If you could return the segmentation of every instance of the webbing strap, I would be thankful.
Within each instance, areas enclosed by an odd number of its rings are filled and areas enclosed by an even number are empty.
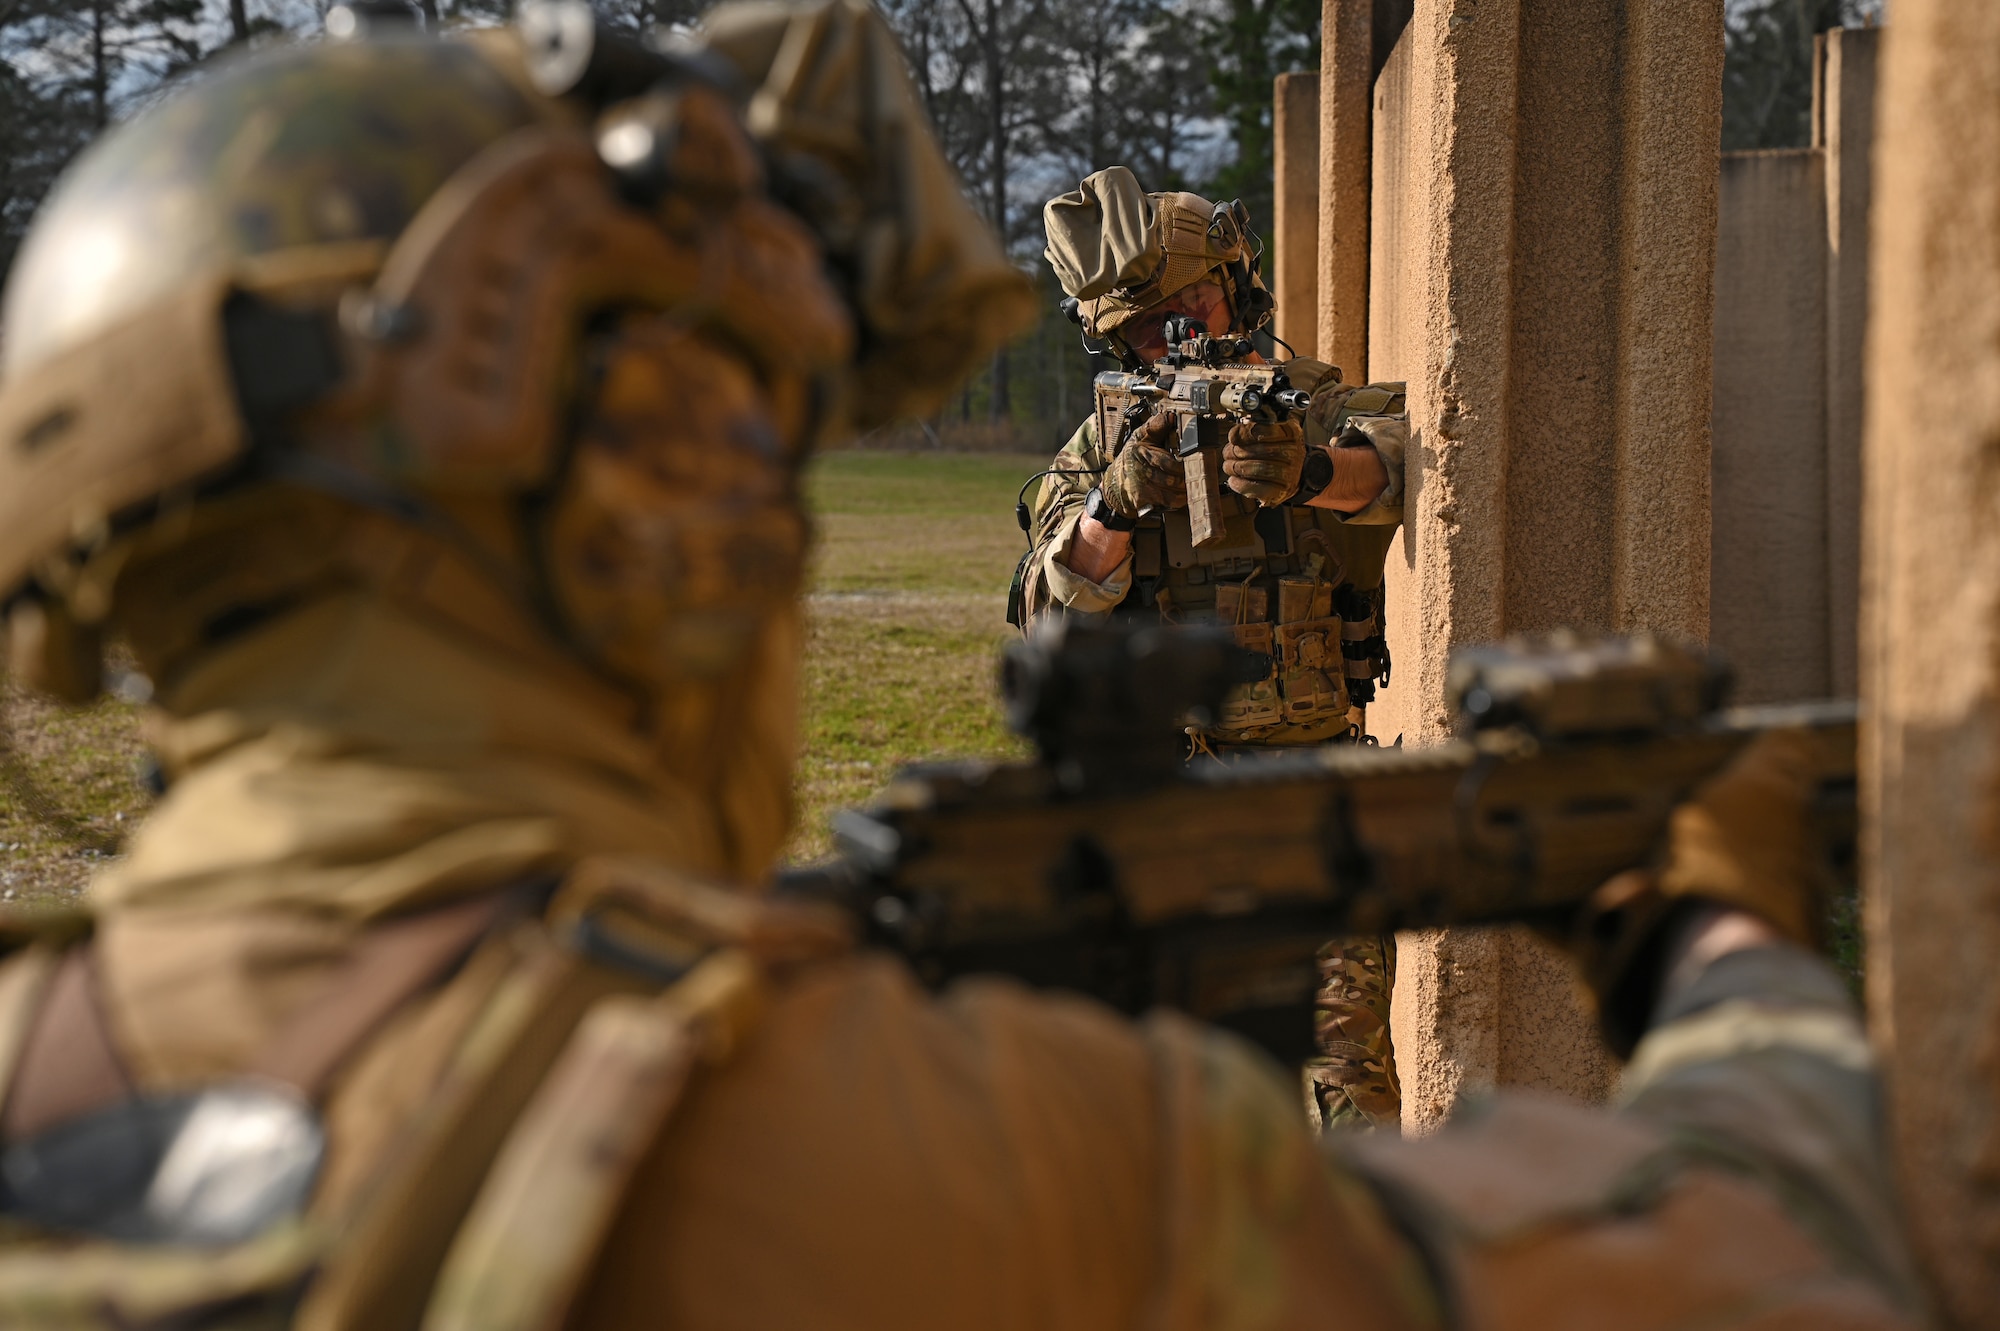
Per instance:
[[[695,1062],[722,1060],[755,1022],[766,990],[762,968],[739,948],[711,954],[662,996],[604,998],[585,1016],[519,1117],[453,1243],[423,1324],[424,1331],[558,1331],[591,1272],[637,1170],[683,1096]]]
[[[88,944],[72,949],[59,960],[26,1039],[0,1117],[0,1141],[19,1142],[65,1120],[104,1107],[134,1093],[134,1083],[115,1047],[99,1001],[94,949]]]
[[[316,1101],[349,1054],[414,996],[453,970],[494,922],[508,898],[505,893],[477,897],[381,924],[360,937],[336,975],[286,1023],[246,1072],[292,1086],[308,1099]]]
[[[315,1102],[346,1058],[407,1001],[451,972],[494,922],[511,896],[498,892],[385,922],[360,935],[340,969],[286,1022],[244,1073],[287,1084]],[[0,1116],[0,1142],[20,1142],[69,1119],[104,1109],[138,1092],[136,1083],[119,1052],[100,1001],[95,948],[87,942],[64,954],[31,1025]]]

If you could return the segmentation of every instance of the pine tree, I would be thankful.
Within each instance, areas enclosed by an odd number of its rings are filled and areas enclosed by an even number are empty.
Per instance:
[[[90,106],[76,89],[51,76],[42,53],[65,8],[58,0],[0,0],[0,277],[5,274],[39,203],[70,158],[90,139],[94,124]]]
[[[1129,107],[1125,159],[1150,191],[1208,189],[1213,194],[1210,177],[1235,148],[1226,135],[1226,122],[1218,126],[1213,62],[1206,27],[1193,16],[1191,4],[1156,4],[1138,32],[1141,70]]]
[[[1828,29],[1874,21],[1882,14],[1881,0],[1740,0],[1729,8],[1724,84],[1723,147],[1725,151],[1803,147],[1810,142],[1813,36]]]
[[[1272,129],[1274,80],[1277,74],[1318,68],[1320,0],[1212,0],[1201,25],[1214,58],[1211,80],[1215,111],[1226,123],[1234,153],[1208,184],[1219,198],[1242,198],[1260,230],[1269,228],[1272,205],[1273,138]]]

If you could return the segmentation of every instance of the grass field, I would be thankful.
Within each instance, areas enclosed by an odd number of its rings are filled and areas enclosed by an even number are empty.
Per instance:
[[[1013,631],[1003,623],[1007,586],[1025,543],[1012,514],[1017,489],[1046,459],[1011,455],[834,453],[817,464],[809,486],[821,533],[809,604],[812,635],[807,658],[803,753],[798,778],[799,819],[791,850],[793,859],[813,859],[827,850],[826,819],[834,809],[862,801],[880,787],[896,766],[917,757],[1006,754],[1022,751],[1003,726],[993,699],[994,653]]]
[[[83,709],[65,708],[22,692],[8,680],[0,694],[7,726],[7,745],[0,753],[0,900],[61,900],[77,892],[94,866],[116,849],[123,832],[142,816],[150,797],[140,778],[144,749],[140,738],[138,708],[109,698]]]
[[[808,484],[820,534],[812,581],[802,756],[797,781],[799,817],[790,857],[807,860],[826,853],[826,818],[838,807],[864,801],[904,762],[927,756],[996,755],[1020,751],[1001,723],[992,695],[993,653],[1011,632],[1003,622],[1006,588],[1024,543],[1012,517],[1016,489],[1045,459],[993,454],[883,454],[831,453],[816,463]],[[146,808],[138,709],[113,699],[73,711],[25,695],[8,683],[1,695],[10,740],[0,755],[0,900],[69,897]]]

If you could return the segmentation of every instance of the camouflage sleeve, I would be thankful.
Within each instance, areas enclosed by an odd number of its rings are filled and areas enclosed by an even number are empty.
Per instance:
[[[1353,422],[1381,458],[1388,480],[1385,488],[1368,506],[1343,518],[1350,525],[1397,525],[1402,521],[1405,483],[1405,457],[1408,435],[1407,418],[1398,417],[1358,417]]]
[[[1380,456],[1389,481],[1385,489],[1366,507],[1349,515],[1325,510],[1350,525],[1397,525],[1402,521],[1405,484],[1405,458],[1408,436],[1404,384],[1392,382],[1355,387],[1343,383],[1331,372],[1317,382],[1304,424],[1308,446],[1332,446],[1352,423]]]
[[[1044,599],[1077,613],[1104,613],[1122,602],[1131,587],[1132,561],[1130,557],[1100,583],[1076,575],[1068,566],[1086,498],[1108,461],[1100,450],[1094,418],[1085,421],[1050,465],[1058,473],[1045,478],[1031,509],[1035,546],[1031,562]],[[1030,604],[1031,616],[1046,607]]]
[[[1879,1087],[1866,1034],[1843,981],[1823,960],[1789,944],[1725,954],[1678,993],[1669,994],[1627,1069],[1622,1090],[1625,1112],[1667,1128],[1692,1160],[1756,1180],[1845,1269],[1862,1277],[1901,1307],[1916,1307],[1916,1280],[1901,1234],[1885,1146]]]
[[[1833,1327],[1912,1331],[1921,1324],[1921,1298],[1900,1233],[1866,1035],[1840,977],[1804,950],[1782,945],[1726,954],[1663,1002],[1624,1075],[1622,1113],[1608,1114],[1563,1098],[1521,1090],[1463,1102],[1443,1131],[1416,1141],[1354,1132],[1324,1139],[1331,1153],[1369,1185],[1423,1251],[1458,1325],[1672,1327]]]

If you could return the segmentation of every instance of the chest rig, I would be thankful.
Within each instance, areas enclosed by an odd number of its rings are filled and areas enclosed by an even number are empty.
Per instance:
[[[1355,732],[1376,689],[1390,679],[1391,659],[1384,635],[1382,569],[1395,527],[1348,525],[1330,511],[1301,506],[1262,508],[1225,489],[1221,505],[1225,537],[1206,550],[1194,547],[1188,513],[1176,510],[1141,522],[1134,534],[1133,591],[1113,613],[1116,618],[1154,618],[1175,624],[1217,624],[1232,628],[1239,645],[1272,658],[1267,678],[1233,689],[1206,741],[1226,744],[1287,745],[1325,742]]]

